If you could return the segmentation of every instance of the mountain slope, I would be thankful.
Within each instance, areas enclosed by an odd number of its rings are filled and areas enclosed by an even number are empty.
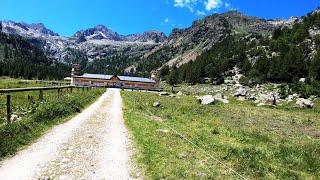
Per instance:
[[[46,57],[42,50],[31,44],[23,38],[19,36],[13,35],[8,35],[0,32],[0,76],[7,76],[23,78],[30,79],[34,78],[41,79],[61,79],[69,74],[69,67],[59,63],[56,63],[52,60]]]
[[[290,26],[291,23],[284,21],[275,21],[271,20],[269,21],[262,19],[245,15],[236,11],[232,11],[222,14],[214,14],[203,19],[193,22],[191,27],[184,29],[174,29],[173,31],[165,43],[144,56],[144,57],[139,63],[135,64],[135,68],[139,71],[148,71],[162,67],[163,65],[167,65],[171,67],[175,65],[179,67],[184,64],[194,60],[203,52],[211,48],[215,44],[221,41],[232,34],[258,34],[264,36],[270,36],[277,27]]]
[[[311,87],[317,87],[320,81],[320,11],[317,10],[297,21],[289,27],[279,27],[272,32],[272,37],[258,35],[253,34],[249,35],[233,34],[213,46],[210,50],[206,51],[197,57],[196,61],[188,63],[172,70],[167,77],[168,81],[173,84],[178,83],[183,81],[193,83],[201,82],[204,78],[209,77],[215,80],[229,78],[235,75],[233,70],[235,66],[240,68],[240,72],[244,75],[241,81],[242,83],[253,84],[266,82],[287,83],[292,83],[296,84],[301,78],[307,78],[306,84],[312,83],[310,88],[304,89],[305,93],[320,95],[320,91],[316,92],[311,92],[316,89]]]

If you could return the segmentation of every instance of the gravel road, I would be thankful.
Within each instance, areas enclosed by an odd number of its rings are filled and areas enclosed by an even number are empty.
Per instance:
[[[108,89],[97,101],[81,113],[66,123],[57,126],[29,147],[17,153],[15,156],[0,162],[0,179],[6,180],[35,179],[141,179],[137,170],[135,169],[131,160],[132,152],[131,153],[132,145],[128,133],[124,124],[122,106],[122,101],[119,89]]]

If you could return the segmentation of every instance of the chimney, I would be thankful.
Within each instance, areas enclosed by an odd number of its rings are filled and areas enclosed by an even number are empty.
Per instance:
[[[75,85],[74,78],[74,76],[76,76],[80,75],[80,65],[78,64],[72,64],[71,79],[71,85]]]
[[[155,81],[156,81],[157,84],[160,80],[158,72],[159,74],[159,72],[155,70],[151,71],[151,79]]]

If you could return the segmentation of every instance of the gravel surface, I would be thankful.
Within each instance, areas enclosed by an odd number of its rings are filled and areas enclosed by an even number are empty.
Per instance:
[[[20,152],[15,156],[0,163],[0,179],[95,179],[140,179],[139,174],[133,165],[131,160],[132,152],[131,154],[132,145],[128,133],[124,124],[122,108],[122,102],[119,89],[109,89],[101,98],[88,108],[68,122],[56,127],[28,148]]]

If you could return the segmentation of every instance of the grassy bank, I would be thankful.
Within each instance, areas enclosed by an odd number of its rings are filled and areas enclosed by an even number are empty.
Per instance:
[[[124,100],[126,125],[133,135],[138,150],[137,160],[144,170],[147,176],[152,179],[159,179],[163,178],[170,179],[240,179],[244,177],[256,179],[320,179],[320,115],[319,102],[315,102],[316,109],[310,110],[305,110],[288,107],[271,108],[267,107],[257,107],[251,103],[232,100],[230,104],[221,104],[206,106],[199,105],[193,96],[184,96],[180,98],[160,97],[156,94],[150,93],[123,92],[122,96]],[[158,109],[151,105],[156,101],[160,101],[162,105]]]
[[[78,90],[74,90],[72,93],[64,92],[59,98],[56,91],[45,91],[45,102],[28,102],[26,96],[30,94],[30,92],[14,93],[12,94],[14,105],[14,114],[20,116],[20,120],[12,123],[12,124],[0,126],[0,159],[1,159],[16,152],[22,147],[31,143],[45,133],[49,129],[56,125],[67,121],[75,114],[79,112],[91,103],[95,101],[104,91],[104,89],[93,89],[89,91]],[[36,94],[31,94],[32,95],[36,96]],[[32,92],[37,93],[39,92]]]

